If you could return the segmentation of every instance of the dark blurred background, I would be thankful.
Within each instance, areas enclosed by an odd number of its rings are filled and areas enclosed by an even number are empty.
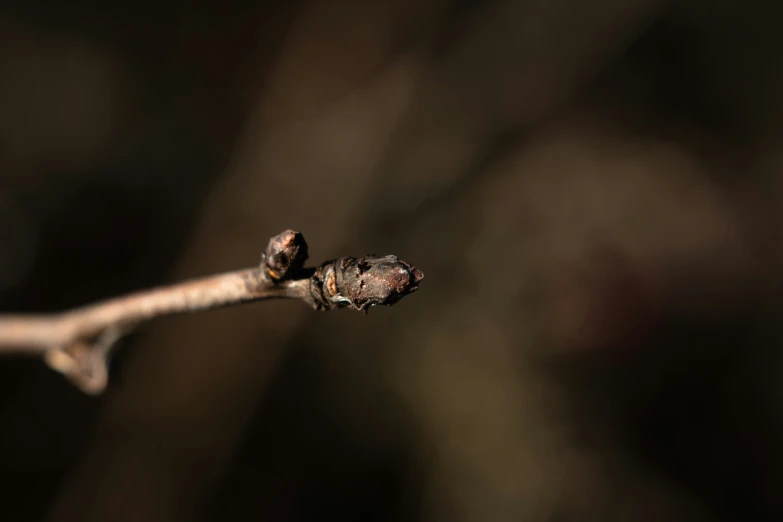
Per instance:
[[[156,321],[123,341],[115,358],[111,389],[100,399],[83,395],[37,360],[0,360],[0,519],[11,521],[321,521],[522,522],[783,521],[783,370],[780,286],[783,168],[783,4],[774,0],[690,0],[298,1],[294,2],[6,0],[0,2],[0,311],[53,311],[153,285],[253,265],[270,236],[290,227],[305,233],[314,262],[349,254],[394,253],[425,271],[421,290],[395,307],[369,313],[314,313],[298,302],[270,302]]]

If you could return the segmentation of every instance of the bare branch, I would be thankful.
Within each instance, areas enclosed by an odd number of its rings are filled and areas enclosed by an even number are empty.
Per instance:
[[[108,382],[108,362],[112,347],[120,337],[132,330],[141,322],[165,315],[199,311],[272,298],[290,298],[301,299],[318,311],[345,307],[367,312],[371,306],[393,304],[417,289],[423,273],[411,265],[391,255],[380,257],[346,257],[326,262],[316,268],[303,268],[309,252],[302,233],[288,230],[270,239],[259,267],[229,272],[135,293],[57,314],[47,315],[0,315],[0,354],[18,354],[42,357],[48,366],[64,375],[86,393],[97,394],[104,390]]]

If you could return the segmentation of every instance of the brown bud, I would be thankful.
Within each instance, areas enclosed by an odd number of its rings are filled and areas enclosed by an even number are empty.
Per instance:
[[[277,282],[292,278],[295,274],[301,270],[308,256],[308,247],[302,233],[292,230],[287,230],[271,238],[262,257],[261,266],[270,280]]]
[[[348,257],[327,263],[318,268],[311,281],[311,290],[317,309],[325,309],[345,307],[366,311],[373,305],[392,305],[405,296],[417,290],[419,281],[423,278],[423,273],[408,263],[392,255],[381,257],[366,257],[360,258]]]

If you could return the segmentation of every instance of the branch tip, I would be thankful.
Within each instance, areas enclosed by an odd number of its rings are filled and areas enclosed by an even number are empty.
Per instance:
[[[164,315],[191,312],[273,298],[291,298],[303,300],[317,310],[348,308],[366,312],[373,306],[394,304],[417,289],[424,274],[412,265],[392,255],[383,256],[345,257],[324,263],[316,268],[304,268],[308,255],[308,246],[302,234],[293,230],[286,230],[270,239],[262,256],[260,267],[229,272],[135,293],[55,315],[0,315],[0,353],[18,353],[40,357],[52,369],[62,374],[77,387],[87,394],[96,395],[104,391],[108,383],[108,365],[115,342],[139,323]]]

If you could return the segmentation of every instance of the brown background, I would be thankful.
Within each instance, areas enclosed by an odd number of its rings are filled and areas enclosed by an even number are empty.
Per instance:
[[[393,253],[416,264],[426,275],[420,291],[400,304],[368,314],[311,312],[298,302],[271,302],[157,321],[122,342],[113,370],[113,386],[101,400],[83,396],[37,361],[3,360],[0,374],[0,519],[12,521],[490,521],[768,521],[783,519],[783,483],[780,298],[783,104],[783,5],[772,0],[665,2],[661,0],[325,1],[289,2],[22,0],[0,4],[0,311],[50,311],[152,285],[255,264],[268,237],[288,227],[303,231],[315,262],[347,254]]]

